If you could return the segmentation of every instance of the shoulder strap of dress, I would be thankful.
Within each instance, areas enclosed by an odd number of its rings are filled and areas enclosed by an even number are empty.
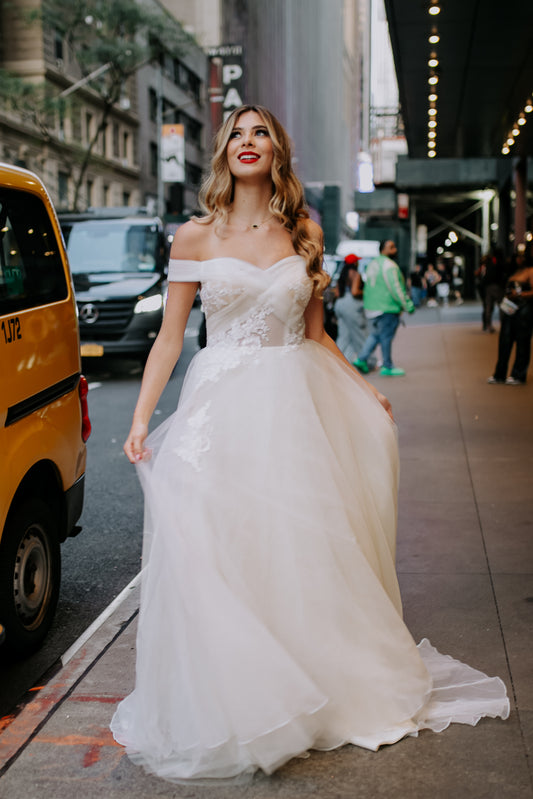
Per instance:
[[[174,259],[169,259],[168,274],[168,280],[175,282],[199,282],[201,279],[201,270],[202,262],[194,260]]]

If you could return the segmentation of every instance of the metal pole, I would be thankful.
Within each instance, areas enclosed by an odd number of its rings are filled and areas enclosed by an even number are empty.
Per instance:
[[[163,77],[161,64],[159,64],[156,93],[157,102],[156,107],[156,117],[158,153],[157,164],[157,214],[162,218],[164,214],[164,186],[162,178],[162,134],[163,112],[162,108],[163,100]]]

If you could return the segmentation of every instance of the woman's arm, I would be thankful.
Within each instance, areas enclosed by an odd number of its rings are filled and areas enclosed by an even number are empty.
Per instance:
[[[148,431],[148,424],[163,390],[182,351],[185,328],[199,284],[195,282],[174,282],[169,282],[168,295],[162,324],[146,363],[138,399],[134,412],[131,429],[124,445],[124,450],[130,462],[137,463],[147,454],[144,444]],[[195,223],[189,222],[179,229],[175,236],[171,251],[171,258],[190,260],[199,260],[199,238],[203,233]]]
[[[306,329],[305,334],[307,338],[315,341],[325,347],[360,376],[358,371],[353,366],[344,356],[330,336],[325,332],[323,324],[323,304],[321,299],[313,296],[310,301],[305,312],[305,317]],[[369,382],[365,381],[367,385],[393,421],[392,407],[388,399],[382,394]]]
[[[169,286],[166,306],[162,326],[149,354],[146,364],[130,431],[124,446],[124,450],[130,462],[135,463],[141,460],[146,453],[144,442],[148,433],[148,424],[163,390],[181,353],[186,325],[198,287],[197,283],[177,283],[171,282]]]
[[[354,275],[351,286],[351,292],[353,296],[357,298],[361,298],[363,293],[363,282],[362,277],[360,273],[354,271]]]

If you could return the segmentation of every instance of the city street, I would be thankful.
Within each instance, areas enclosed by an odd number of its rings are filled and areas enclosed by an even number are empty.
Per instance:
[[[329,753],[313,752],[308,759],[294,759],[270,778],[259,774],[251,784],[178,785],[155,778],[130,762],[108,731],[115,704],[133,687],[138,586],[125,597],[120,606],[5,729],[0,746],[0,797],[38,799],[68,799],[78,794],[86,799],[144,799],[154,796],[179,799],[229,799],[310,799],[378,799],[392,795],[412,799],[532,799],[530,760],[532,739],[531,642],[533,580],[531,538],[531,408],[532,384],[521,387],[487,385],[497,346],[497,335],[482,334],[478,304],[418,311],[399,332],[394,354],[408,373],[405,378],[391,380],[374,374],[369,378],[391,398],[399,429],[401,465],[397,564],[406,622],[416,641],[427,635],[438,649],[505,681],[512,702],[509,720],[482,719],[476,728],[456,723],[438,735],[426,731],[374,753],[350,745]],[[104,395],[93,389],[94,418],[109,411]],[[122,478],[107,475],[115,492]],[[159,409],[167,408],[166,394]],[[107,536],[119,534],[107,527]]]
[[[89,383],[89,409],[93,431],[88,442],[88,459],[84,510],[80,522],[84,530],[75,538],[67,539],[62,548],[62,584],[56,616],[51,630],[42,648],[32,656],[20,662],[5,662],[0,651],[0,718],[10,714],[29,689],[36,685],[49,669],[53,670],[61,656],[140,570],[143,502],[135,472],[123,453],[122,446],[128,431],[142,376],[142,367],[138,362],[127,360],[84,360],[83,369]],[[185,371],[197,347],[197,335],[200,312],[194,307],[187,330],[183,355],[161,399],[152,421],[154,427],[174,410]]]

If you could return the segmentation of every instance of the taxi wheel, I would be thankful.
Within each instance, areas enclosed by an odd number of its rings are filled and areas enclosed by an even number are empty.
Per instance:
[[[41,644],[52,622],[58,600],[61,568],[60,563],[60,549],[57,533],[57,521],[50,507],[41,499],[31,499],[12,511],[6,524],[0,547],[0,618],[5,627],[5,649],[20,655],[29,654]]]

